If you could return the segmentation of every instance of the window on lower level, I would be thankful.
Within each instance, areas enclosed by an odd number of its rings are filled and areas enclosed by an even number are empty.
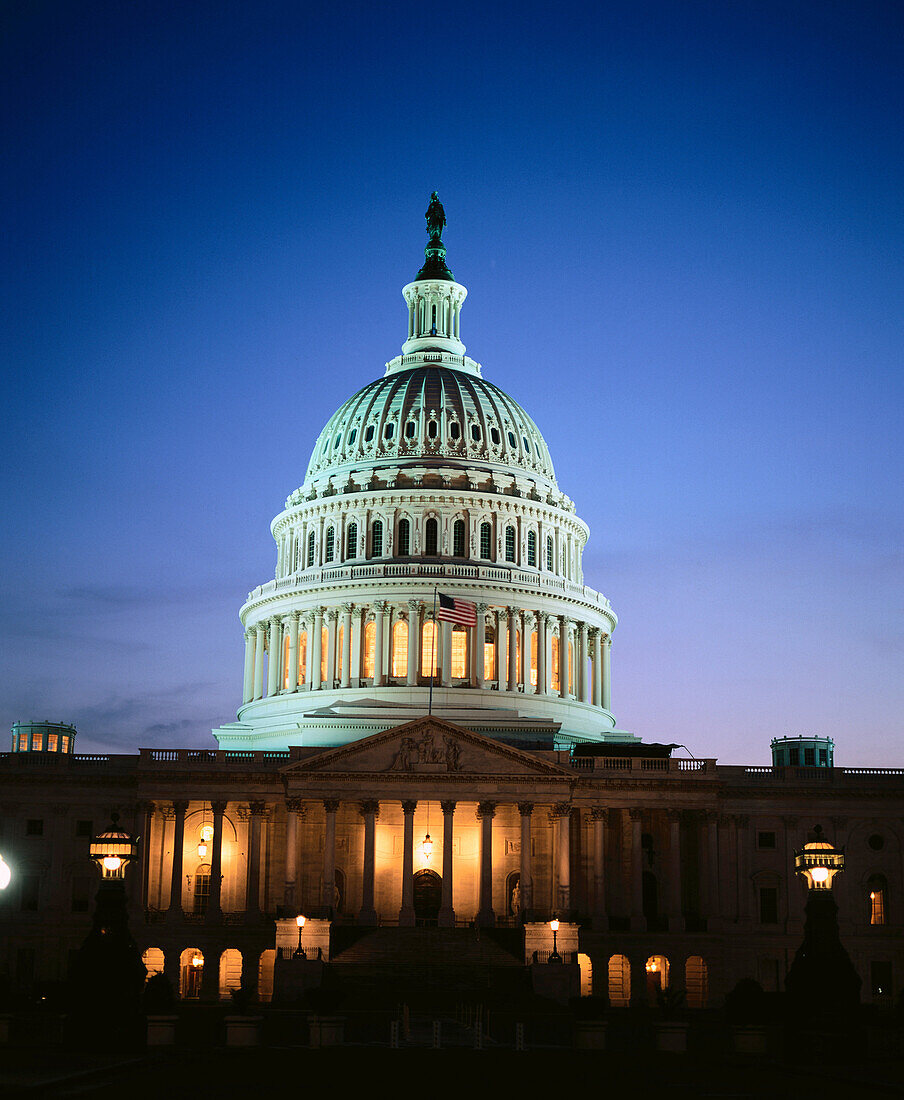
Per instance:
[[[383,526],[382,521],[377,520],[372,523],[371,544],[371,557],[380,557],[383,553]]]
[[[872,995],[876,997],[888,997],[893,993],[892,980],[892,963],[887,961],[871,961],[870,966],[870,982]]]
[[[774,850],[776,847],[776,833],[773,831],[757,831],[757,848],[761,850]]]
[[[886,906],[887,884],[883,875],[874,875],[869,878],[867,885],[868,889],[868,898],[870,905],[870,925],[884,925],[886,921]]]
[[[42,836],[44,831],[44,824],[43,819],[28,819],[26,822],[26,829],[25,831],[27,836]]]
[[[430,518],[426,521],[425,528],[425,554],[429,556],[435,556],[438,552],[438,521],[434,518]]]
[[[77,876],[72,878],[71,911],[79,913],[88,911],[90,906],[90,897],[92,881],[88,876]]]
[[[537,561],[537,538],[535,532],[530,531],[527,536],[527,563],[529,567],[536,567]]]
[[[453,527],[453,556],[458,557],[465,557],[465,525],[463,520],[455,520]]]
[[[759,916],[761,924],[778,924],[778,891],[777,887],[759,887]]]
[[[93,834],[93,821],[91,820],[81,819],[76,821],[75,828],[75,836],[78,837],[90,838]]]
[[[39,875],[29,874],[21,876],[20,883],[20,910],[27,912],[34,912],[38,910],[39,902],[40,879]]]
[[[515,530],[513,526],[507,526],[505,533],[505,554],[506,562],[514,563],[516,559],[515,554],[516,549]]]
[[[484,522],[480,528],[480,556],[484,559],[491,559],[492,535],[492,531],[490,523]]]
[[[410,521],[404,518],[399,521],[398,528],[397,556],[404,557],[410,555]]]

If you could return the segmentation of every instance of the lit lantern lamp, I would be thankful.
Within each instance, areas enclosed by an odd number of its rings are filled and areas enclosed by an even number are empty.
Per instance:
[[[98,864],[105,880],[124,880],[125,867],[137,857],[138,839],[130,834],[117,828],[119,814],[114,812],[111,816],[112,824],[111,829],[94,837],[89,845],[89,855]]]
[[[562,960],[557,951],[557,934],[560,926],[560,922],[556,917],[549,922],[549,926],[553,934],[553,950],[548,961],[551,963],[561,963]]]
[[[434,845],[429,833],[427,832],[421,845],[421,849],[425,862],[429,862],[432,854]]]
[[[10,867],[3,858],[2,854],[0,854],[0,890],[5,890],[9,885],[11,878],[11,869]]]
[[[303,959],[306,958],[306,953],[302,945],[302,940],[303,930],[306,920],[304,915],[299,914],[296,918],[296,923],[298,930],[298,946],[293,954],[293,958]]]
[[[806,844],[803,849],[795,853],[795,871],[806,879],[808,891],[831,890],[834,876],[844,870],[844,851],[833,847],[825,838],[821,826],[817,825],[812,832],[813,839]]]
[[[205,860],[208,854],[210,845],[213,837],[213,828],[209,825],[204,825],[200,830],[200,840],[197,849],[198,855],[201,860]]]

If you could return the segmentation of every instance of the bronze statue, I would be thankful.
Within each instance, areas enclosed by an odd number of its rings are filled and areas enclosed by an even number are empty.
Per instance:
[[[431,240],[441,238],[442,231],[446,224],[446,220],[443,206],[439,199],[436,190],[431,193],[431,200],[425,215],[428,234]]]

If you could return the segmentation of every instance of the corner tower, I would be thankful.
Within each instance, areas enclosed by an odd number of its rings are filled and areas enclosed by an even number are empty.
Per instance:
[[[610,645],[617,619],[607,599],[584,584],[581,561],[589,531],[557,484],[551,456],[536,423],[514,399],[483,378],[481,365],[464,354],[459,315],[468,290],[456,282],[446,262],[444,210],[435,192],[426,213],[428,240],[423,268],[403,290],[409,318],[401,354],[386,364],[384,374],[347,400],[327,422],[313,449],[304,480],[270,525],[277,551],[275,577],[251,591],[240,613],[245,639],[243,694],[237,721],[213,731],[222,748],[242,749],[343,744],[426,714],[432,679],[434,713],[492,737],[527,747],[566,747],[580,741],[635,740],[616,728],[611,705]],[[477,625],[466,628],[433,619],[433,590],[475,604]]]

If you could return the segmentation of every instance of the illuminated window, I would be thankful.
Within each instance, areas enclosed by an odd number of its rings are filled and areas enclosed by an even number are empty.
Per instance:
[[[307,630],[300,632],[298,647],[298,682],[304,685],[306,674],[307,636]]]
[[[553,635],[551,639],[551,665],[550,669],[551,679],[551,687],[552,691],[556,692],[560,690],[559,659],[559,639],[557,635]]]
[[[612,1007],[629,1007],[631,993],[631,970],[630,963],[627,957],[623,955],[614,955],[609,959],[608,970],[609,1001]]]
[[[375,648],[375,623],[372,621],[366,624],[364,632],[364,669],[363,674],[365,678],[373,678],[374,674]]]
[[[492,531],[490,522],[483,522],[480,528],[480,554],[481,558],[488,559],[492,557],[491,549],[492,545]]]
[[[308,534],[308,542],[307,565],[308,568],[313,567],[315,560],[315,534],[313,530]]]
[[[336,662],[338,671],[336,676],[341,680],[343,672],[343,653],[344,631],[344,626],[340,624],[337,635],[337,660]]]
[[[48,733],[48,739],[47,750],[50,752],[56,752],[58,747],[58,735],[54,733]]]
[[[371,542],[371,557],[380,557],[383,553],[383,523],[379,520],[375,520],[372,525]]]
[[[530,531],[527,536],[527,564],[531,567],[536,567],[537,561],[537,538],[535,532]]]
[[[463,627],[454,626],[451,633],[451,678],[456,679],[463,679],[467,677],[467,632]]]
[[[546,567],[547,571],[553,571],[554,567],[553,544],[552,536],[547,536],[546,545]]]
[[[20,732],[18,739],[18,751],[23,752],[28,751],[28,734]]]
[[[392,677],[397,678],[405,678],[407,674],[408,623],[403,620],[398,620],[393,627]]]
[[[39,732],[34,732],[32,735],[32,751],[43,751],[43,733]]]
[[[335,537],[334,528],[331,526],[327,529],[325,543],[325,552],[324,559],[327,563],[333,561],[335,542]]]
[[[210,865],[205,864],[198,867],[193,879],[193,913],[198,914],[203,914],[207,912],[210,894]]]
[[[408,519],[404,518],[399,521],[398,530],[398,537],[397,556],[404,557],[410,555],[410,523]]]
[[[516,656],[516,683],[521,683],[522,659],[522,647],[521,640],[522,636],[520,630],[516,630],[515,634]]]
[[[425,554],[431,556],[437,555],[438,551],[438,524],[436,518],[431,518],[426,521],[425,530]]]
[[[436,670],[436,625],[431,619],[424,623],[422,630],[422,651],[421,674],[426,677],[432,677]]]
[[[667,958],[661,955],[654,955],[647,959],[645,966],[648,990],[655,994],[665,989],[669,983],[669,964]]]
[[[536,687],[538,682],[538,636],[536,631],[532,631],[530,641],[530,683],[532,687]]]
[[[496,660],[495,629],[491,626],[485,627],[484,644],[484,667],[483,676],[486,681],[491,681],[496,679]]]
[[[289,674],[290,668],[289,656],[290,644],[290,639],[287,632],[284,637],[283,650],[284,648],[283,659],[283,688],[288,689]]]
[[[327,677],[327,664],[329,644],[329,633],[328,629],[325,625],[321,631],[321,667],[320,676],[321,682],[326,681]]]
[[[689,956],[685,965],[685,980],[687,1007],[693,1009],[701,1009],[706,1007],[708,996],[708,968],[704,959],[699,956]]]
[[[453,527],[453,556],[458,557],[465,557],[465,525],[463,520],[455,520]]]
[[[505,533],[505,558],[507,562],[515,563],[515,530],[513,526],[507,526]]]
[[[870,910],[870,925],[884,925],[886,921],[886,907],[885,903],[887,886],[884,876],[878,875],[872,875],[867,884],[869,892]]]
[[[62,752],[66,753],[70,752],[72,739],[69,735],[62,735]]]
[[[357,545],[358,533],[357,524],[353,522],[348,525],[346,537],[346,558],[353,559],[357,557]]]

